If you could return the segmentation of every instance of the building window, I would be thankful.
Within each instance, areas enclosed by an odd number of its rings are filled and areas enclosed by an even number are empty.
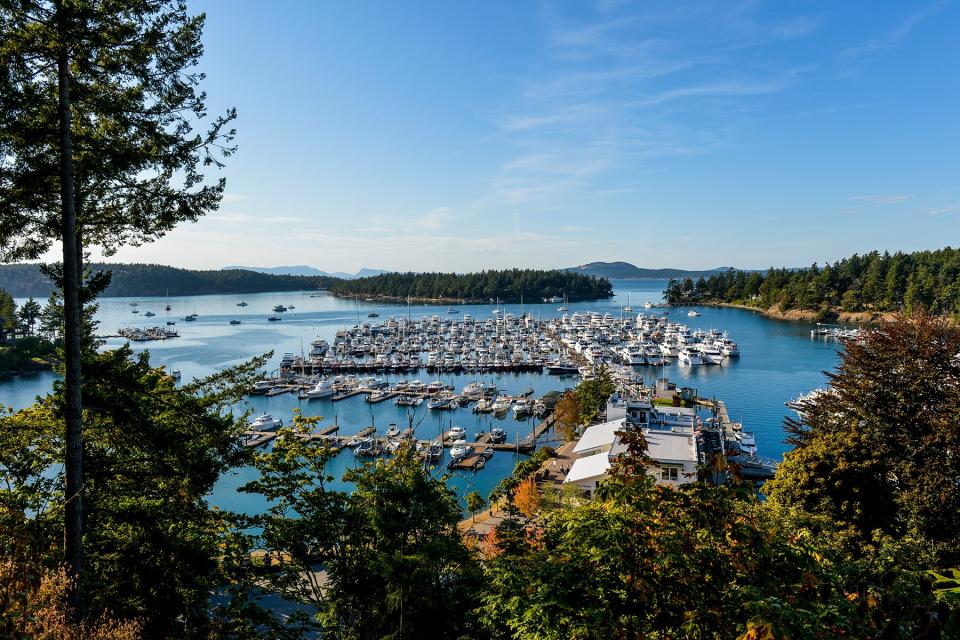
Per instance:
[[[679,477],[679,467],[661,467],[661,480],[668,481],[677,481]]]

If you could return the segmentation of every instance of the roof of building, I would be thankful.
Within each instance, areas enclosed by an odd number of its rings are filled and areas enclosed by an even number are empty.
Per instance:
[[[644,430],[644,436],[648,446],[648,455],[652,460],[667,462],[697,462],[696,444],[693,436],[687,433],[650,429],[652,430]]]
[[[615,433],[623,428],[622,426],[623,420],[621,419],[590,426],[586,429],[573,449],[573,453],[576,454],[606,446],[611,446],[614,442],[616,438]]]
[[[610,467],[610,463],[608,453],[604,452],[582,458],[576,459],[566,477],[564,482],[576,482],[600,476],[606,474]]]

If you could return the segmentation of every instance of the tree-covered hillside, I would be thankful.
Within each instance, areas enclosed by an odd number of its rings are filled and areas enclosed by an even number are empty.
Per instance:
[[[111,284],[105,292],[104,296],[132,296],[193,295],[223,293],[251,293],[273,291],[313,290],[328,287],[338,279],[326,276],[297,276],[268,274],[236,269],[228,270],[192,270],[152,264],[101,264],[95,263],[88,266],[93,272],[107,270],[112,272]],[[28,297],[47,298],[54,287],[42,272],[38,263],[0,265],[0,287],[15,297]]]
[[[852,312],[911,310],[921,305],[937,315],[960,315],[960,250],[948,247],[940,250],[890,254],[874,251],[864,255],[856,255],[822,267],[815,264],[803,270],[771,269],[764,274],[731,270],[708,278],[672,280],[664,294],[670,304],[689,304],[699,302],[721,302],[740,303],[767,309],[778,304],[781,310],[798,309],[817,310],[827,308]]]
[[[467,274],[445,273],[391,273],[348,281],[338,281],[329,286],[332,294],[346,296],[354,296],[437,299],[442,298],[475,301],[499,300],[514,302],[523,298],[528,301],[535,302],[543,298],[568,296],[571,301],[607,298],[612,295],[612,286],[608,280],[559,270],[548,271],[512,269],[500,271],[493,270]]]

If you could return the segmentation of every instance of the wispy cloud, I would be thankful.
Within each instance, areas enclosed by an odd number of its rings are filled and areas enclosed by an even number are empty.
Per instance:
[[[874,53],[899,47],[916,28],[925,20],[935,15],[944,9],[949,4],[949,0],[940,0],[910,14],[904,17],[893,27],[874,37],[841,52],[843,58],[850,60]]]
[[[613,197],[623,174],[642,175],[653,158],[702,154],[737,141],[737,129],[759,97],[783,92],[798,84],[813,65],[777,65],[742,51],[780,40],[802,38],[816,31],[819,19],[802,15],[767,21],[753,2],[701,4],[697,10],[668,3],[658,5],[600,0],[594,13],[563,15],[564,6],[548,8],[545,19],[546,45],[531,74],[521,81],[516,97],[497,117],[500,137],[516,151],[504,161],[490,183],[491,191],[480,205],[559,204],[561,197],[575,194]]]
[[[929,215],[933,216],[960,211],[960,203],[953,204],[929,210]]]
[[[863,195],[851,196],[851,200],[867,202],[867,203],[879,205],[898,204],[909,200],[913,198],[915,194],[895,194],[893,195]]]
[[[584,233],[592,231],[591,227],[572,225],[567,225],[559,228],[560,232],[565,233]]]
[[[902,204],[911,200],[915,197],[914,194],[873,194],[869,195],[858,195],[852,196],[848,199],[859,204],[841,210],[840,213],[845,214],[853,214]]]

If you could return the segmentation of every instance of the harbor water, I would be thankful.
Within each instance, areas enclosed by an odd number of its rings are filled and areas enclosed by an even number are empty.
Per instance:
[[[390,305],[368,301],[340,299],[308,292],[279,292],[159,298],[101,298],[97,315],[100,335],[116,335],[120,328],[162,326],[173,320],[180,337],[165,340],[133,343],[135,351],[149,350],[153,364],[180,370],[184,380],[204,376],[257,355],[273,351],[266,372],[275,375],[283,352],[299,354],[310,350],[310,341],[320,336],[333,344],[336,331],[363,322],[378,323],[392,316],[414,318],[436,315],[460,320],[467,313],[480,322],[489,318],[494,305],[463,305],[454,307],[459,313],[448,315],[448,305]],[[725,359],[722,366],[683,367],[674,358],[669,366],[636,368],[650,382],[664,376],[681,386],[695,387],[700,395],[724,400],[731,418],[755,434],[760,454],[778,459],[784,453],[782,422],[790,412],[783,403],[826,382],[823,372],[836,366],[838,342],[810,337],[811,324],[770,320],[746,309],[701,307],[699,317],[687,317],[687,309],[644,309],[645,301],[659,302],[666,281],[614,281],[615,297],[609,300],[566,304],[568,311],[597,311],[617,316],[669,311],[671,320],[692,328],[725,330],[740,345],[741,357]],[[390,401],[370,405],[361,395],[334,402],[328,399],[301,400],[294,394],[249,397],[249,407],[256,413],[268,412],[289,422],[296,407],[306,416],[323,416],[320,426],[339,425],[341,435],[349,435],[373,424],[382,435],[392,422],[402,430],[412,425],[419,439],[433,439],[452,425],[464,427],[469,441],[474,433],[497,426],[507,431],[509,443],[530,434],[536,420],[517,421],[509,411],[501,420],[488,414],[474,414],[469,407],[448,411],[428,410],[426,403],[414,408],[397,407]],[[578,378],[534,373],[428,374],[424,368],[416,374],[380,375],[390,383],[400,379],[441,380],[459,390],[472,381],[496,384],[501,393],[517,395],[531,387],[537,396],[574,387]],[[472,490],[486,497],[496,484],[513,470],[518,454],[500,451],[481,470],[452,472],[449,484],[461,499]],[[254,498],[235,489],[255,477],[252,469],[239,469],[225,475],[216,488],[210,500],[223,508],[252,513],[264,506]],[[22,408],[50,390],[55,374],[44,373],[0,382],[0,405]],[[507,314],[526,312],[543,319],[563,315],[558,303],[500,305]],[[337,477],[358,461],[346,448],[331,462],[330,474]],[[268,321],[276,304],[288,307],[279,321]],[[123,338],[107,338],[107,348],[123,345]],[[197,314],[196,321],[184,321],[188,314]],[[622,310],[632,304],[633,312]]]

